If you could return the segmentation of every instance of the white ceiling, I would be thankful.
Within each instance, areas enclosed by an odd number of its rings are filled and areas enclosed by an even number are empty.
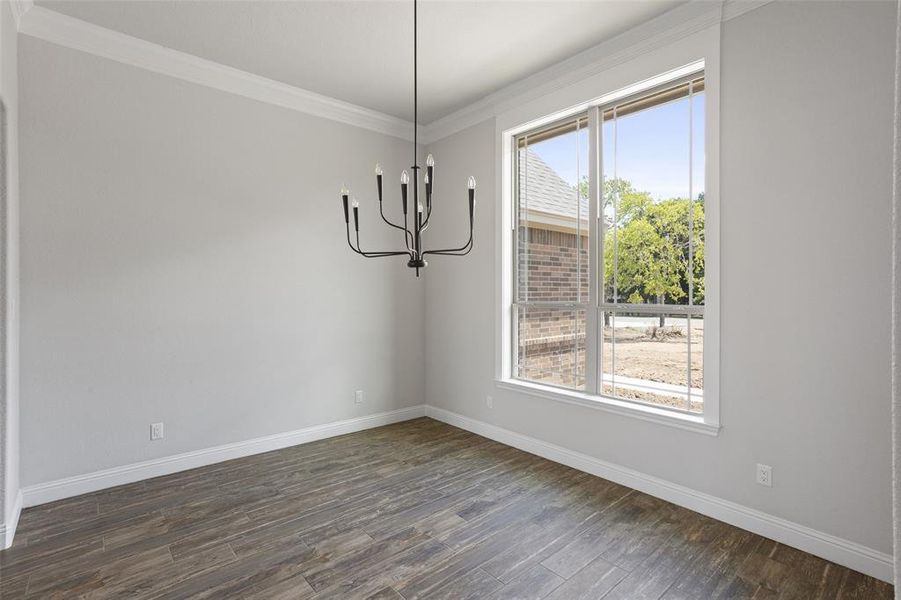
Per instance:
[[[318,93],[406,119],[412,119],[412,2],[377,0],[338,1],[38,0],[37,5],[139,38]],[[686,0],[548,0],[540,1],[506,0],[458,1],[424,0],[419,5],[419,89],[420,123],[427,124],[469,104],[513,82],[601,42],[678,5]]]

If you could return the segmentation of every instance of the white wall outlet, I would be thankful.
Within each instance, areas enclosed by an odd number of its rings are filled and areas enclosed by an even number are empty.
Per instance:
[[[164,425],[162,422],[150,424],[151,429],[150,438],[153,442],[153,440],[159,440],[164,438]]]
[[[355,404],[362,404],[364,400],[363,399],[363,391],[358,389],[355,393],[354,400],[355,398]]]
[[[773,483],[772,474],[772,467],[768,465],[761,464],[757,463],[757,474],[756,479],[758,484],[768,487],[772,487]]]
[[[490,396],[486,396],[486,404],[489,409],[493,409],[493,397],[489,395]]]

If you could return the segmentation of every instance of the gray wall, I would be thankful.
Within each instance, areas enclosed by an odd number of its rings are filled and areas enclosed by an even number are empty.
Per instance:
[[[375,247],[400,244],[377,220],[373,163],[380,159],[392,183],[408,160],[410,143],[202,87],[22,36],[20,43],[22,154],[22,479],[25,486],[111,467],[422,403],[423,394],[423,288],[399,259],[367,261],[347,249],[338,191],[343,181],[357,192],[363,208],[363,242]],[[166,440],[149,442],[149,423],[165,421]],[[365,403],[354,405],[353,390],[365,391]]]
[[[17,33],[9,2],[1,2],[0,7],[0,96],[5,114],[5,153],[3,157],[0,199],[0,284],[0,526],[11,523],[14,519],[15,500],[19,490],[19,427],[18,350],[19,328],[18,215],[19,195],[18,172],[18,104],[17,53]],[[0,538],[0,549],[4,542]]]
[[[427,397],[429,403],[769,513],[888,553],[892,552],[890,405],[890,344],[891,176],[895,3],[771,3],[725,23],[722,36],[721,163],[722,248],[721,415],[724,426],[718,438],[499,389],[494,387],[495,235],[495,127],[492,119],[429,147],[444,167],[444,180],[456,181],[472,169],[481,182],[475,251],[470,259],[446,264],[428,274],[426,295]],[[755,484],[755,462],[774,465],[774,488]],[[447,238],[462,225],[436,218],[437,236]],[[487,394],[494,395],[494,409],[485,407]]]

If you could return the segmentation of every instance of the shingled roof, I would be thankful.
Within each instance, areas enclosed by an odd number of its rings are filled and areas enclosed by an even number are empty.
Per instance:
[[[551,216],[558,226],[561,220],[570,221],[574,226],[577,215],[577,190],[567,182],[536,153],[528,148],[525,160],[525,169],[520,169],[520,180],[521,206],[528,211],[530,221],[542,222],[546,220],[543,215]],[[586,220],[588,216],[588,202],[584,197],[581,201],[581,219]]]

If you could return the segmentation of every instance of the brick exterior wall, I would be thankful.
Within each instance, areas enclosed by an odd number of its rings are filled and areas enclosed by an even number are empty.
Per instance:
[[[521,227],[519,233],[519,282],[518,297],[520,301],[552,301],[575,302],[588,300],[588,236],[532,227]],[[585,312],[581,310],[533,308],[521,311],[519,318],[519,353],[520,377],[570,387],[585,387]]]

